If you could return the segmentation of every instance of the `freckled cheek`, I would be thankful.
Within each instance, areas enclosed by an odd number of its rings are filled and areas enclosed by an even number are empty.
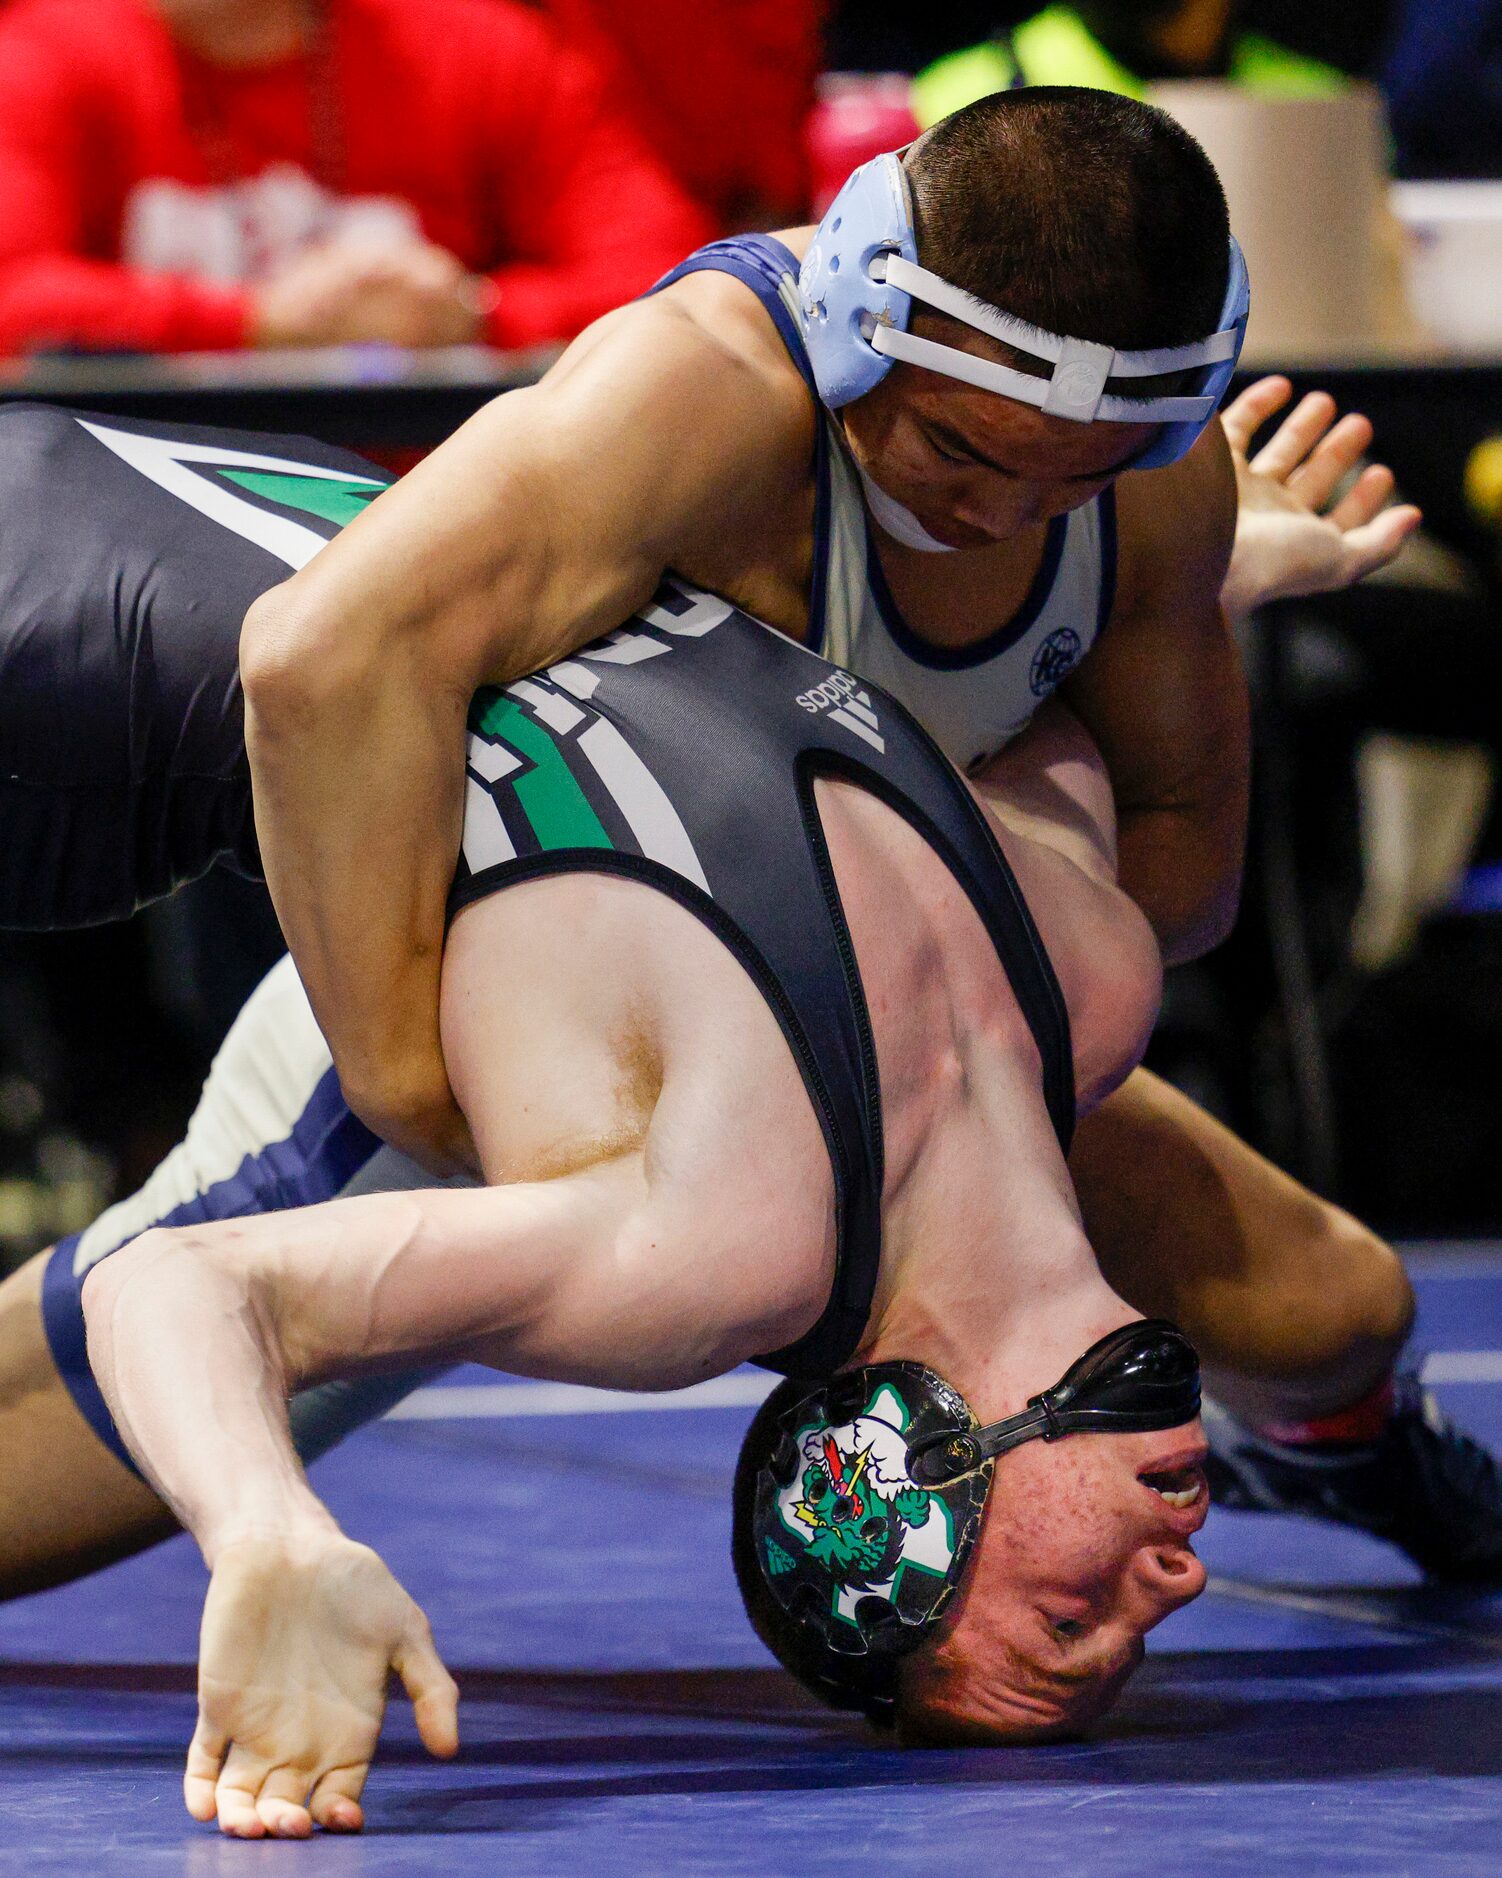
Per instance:
[[[1007,1481],[1004,1467],[998,1474],[997,1484],[1002,1492],[1014,1497],[1013,1506],[1019,1549],[1040,1560],[1058,1557],[1061,1551],[1077,1557],[1083,1540],[1098,1520],[1098,1509],[1092,1505],[1088,1482],[1076,1468],[1059,1465],[1036,1469],[1014,1487]]]
[[[1106,1571],[1115,1569],[1131,1536],[1129,1512],[1090,1466],[1065,1462],[1065,1455],[1056,1455],[1058,1465],[1029,1480],[1016,1504],[1017,1549],[1039,1563],[1055,1562],[1076,1568],[1083,1563]]]

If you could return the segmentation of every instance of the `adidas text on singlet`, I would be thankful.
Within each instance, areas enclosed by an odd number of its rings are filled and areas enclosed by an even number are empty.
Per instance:
[[[860,486],[837,416],[821,410],[816,470],[815,564],[807,641],[814,650],[891,691],[917,716],[957,766],[972,773],[1007,744],[1087,653],[1109,619],[1114,597],[1116,554],[1114,491],[1109,487],[1090,502],[1050,522],[1039,570],[1014,619],[983,640],[958,650],[924,642],[906,625],[882,575]],[[756,293],[817,402],[802,330],[797,289],[798,264],[784,244],[766,235],[747,235],[708,244],[664,277],[653,292],[694,271],[726,272]]]
[[[982,918],[1041,1053],[1046,1105],[1059,1140],[1068,1147],[1075,1097],[1067,1010],[1045,951],[1009,865],[973,797],[926,733],[896,701],[711,595],[671,581],[625,626],[541,674],[477,696],[470,716],[462,855],[450,912],[519,881],[574,870],[623,874],[667,892],[707,925],[741,961],[773,1011],[797,1062],[830,1152],[836,1197],[837,1267],[831,1298],[815,1327],[795,1344],[760,1360],[791,1375],[828,1374],[857,1348],[866,1326],[880,1258],[883,1157],[878,1078],[870,1018],[813,797],[816,776],[844,777],[863,785],[905,818],[948,865]]]

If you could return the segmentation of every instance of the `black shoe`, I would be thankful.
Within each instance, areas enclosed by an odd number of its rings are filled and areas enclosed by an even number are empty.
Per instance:
[[[1363,1530],[1397,1545],[1433,1579],[1454,1584],[1502,1584],[1502,1470],[1489,1452],[1450,1424],[1413,1374],[1396,1377],[1393,1411],[1385,1430],[1372,1442],[1287,1445],[1248,1428],[1213,1401],[1204,1403],[1204,1423],[1211,1450],[1206,1469],[1214,1502],[1225,1507],[1300,1514]]]

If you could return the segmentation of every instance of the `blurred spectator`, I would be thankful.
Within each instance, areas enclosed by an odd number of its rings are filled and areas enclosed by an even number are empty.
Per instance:
[[[563,339],[640,290],[706,235],[704,220],[619,112],[589,60],[560,44],[544,20],[505,0],[14,0],[0,11],[0,352],[42,349],[179,350],[380,340],[422,346],[478,339],[512,347]]]
[[[910,143],[922,130],[913,112],[913,86],[906,73],[894,72],[828,72],[819,79],[816,108],[809,122],[807,140],[812,169],[813,213],[821,218],[853,170],[878,155]]]
[[[982,96],[1020,84],[1068,84],[1139,95],[1152,80],[1193,77],[1223,78],[1266,95],[1321,95],[1343,87],[1342,73],[1240,25],[1235,0],[1080,0],[1078,5],[1055,4],[984,42],[940,59],[918,76],[913,89],[919,121],[928,125]]]
[[[709,7],[700,0],[654,0],[650,6],[624,6],[617,0],[544,0],[567,42],[586,50],[615,81],[615,89],[653,148],[722,230],[775,227],[804,219],[810,203],[803,129],[813,107],[824,0],[723,0]]]
[[[1353,75],[1372,76],[1400,0],[1320,0],[1312,7],[1308,0],[1241,0],[1241,17],[1247,27]]]
[[[1400,7],[1381,78],[1397,150],[1397,172],[1406,177],[1489,178],[1502,176],[1502,4],[1497,0],[1408,0]]]

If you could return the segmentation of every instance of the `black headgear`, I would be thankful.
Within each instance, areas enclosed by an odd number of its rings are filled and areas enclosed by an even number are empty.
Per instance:
[[[835,1706],[861,1708],[875,1720],[889,1719],[895,1696],[894,1658],[917,1648],[933,1632],[964,1579],[988,1496],[996,1457],[1025,1442],[1083,1432],[1148,1432],[1179,1426],[1194,1419],[1200,1408],[1199,1359],[1185,1335],[1165,1319],[1128,1324],[1096,1342],[1052,1388],[1030,1399],[1024,1411],[983,1428],[962,1396],[932,1370],[914,1362],[888,1362],[840,1373],[821,1385],[789,1380],[775,1389],[753,1424],[741,1457],[741,1477],[754,1469],[749,1519],[757,1566],[774,1600],[798,1627],[797,1672]]]

